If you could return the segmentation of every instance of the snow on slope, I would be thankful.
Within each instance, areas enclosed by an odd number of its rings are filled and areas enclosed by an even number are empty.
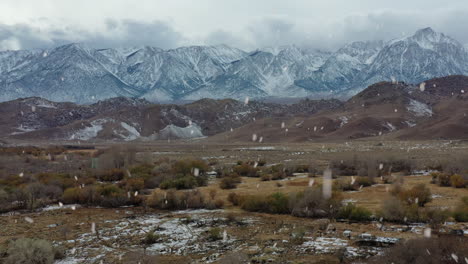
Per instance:
[[[184,99],[217,98],[254,98],[271,96],[282,97],[299,97],[322,94],[335,95],[349,95],[360,91],[371,84],[393,78],[398,80],[413,83],[436,77],[458,74],[468,74],[468,54],[465,48],[455,40],[426,27],[413,35],[385,43],[381,41],[360,41],[351,43],[333,53],[299,48],[294,45],[261,49],[250,53],[224,45],[212,46],[194,46],[165,50],[153,47],[139,47],[115,49],[92,49],[80,44],[71,44],[48,50],[8,51],[0,52],[0,102],[23,97],[38,96],[55,101],[71,101],[79,103],[92,103],[108,98],[120,96],[145,98],[152,101],[164,101]]]

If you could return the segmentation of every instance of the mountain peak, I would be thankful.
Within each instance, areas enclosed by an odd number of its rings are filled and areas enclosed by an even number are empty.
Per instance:
[[[425,36],[430,35],[437,34],[431,27],[427,27],[422,29],[421,29],[417,31],[416,30],[415,36],[422,35],[427,35]]]

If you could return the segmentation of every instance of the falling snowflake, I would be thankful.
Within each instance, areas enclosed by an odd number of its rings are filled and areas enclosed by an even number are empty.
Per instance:
[[[24,220],[29,223],[31,224],[35,222],[34,221],[33,219],[29,217],[25,217]]]
[[[283,121],[281,124],[281,128],[284,129],[285,127],[285,123]]]
[[[461,93],[465,93],[465,91],[463,90],[461,90]]]
[[[63,203],[61,202],[57,203],[59,204],[59,207],[63,207]]]
[[[138,196],[138,191],[135,191],[134,195],[135,197]]]
[[[393,76],[391,76],[391,78],[392,84],[396,84],[397,82],[396,78]]]
[[[262,143],[263,142],[263,138],[262,135],[259,139],[259,143]]]
[[[424,92],[425,90],[426,83],[424,82],[420,84],[419,88],[421,92]]]
[[[36,111],[36,106],[31,106],[31,111],[34,112]]]
[[[424,231],[424,237],[429,238],[431,237],[431,228],[425,228]]]
[[[451,256],[458,264],[458,256],[456,254],[452,253]]]
[[[48,56],[48,54],[45,50],[42,54],[42,58],[43,56],[44,58]]]
[[[93,222],[92,221],[91,227],[91,231],[93,234],[96,233],[96,224]]]
[[[332,192],[332,170],[329,168],[328,168],[324,171],[323,176],[322,192],[324,198],[327,199],[331,198]]]
[[[247,105],[248,105],[249,101],[249,97],[246,97],[244,101],[244,104]]]
[[[397,113],[398,111],[398,109],[394,109],[394,112]]]
[[[196,177],[200,176],[199,175],[199,171],[200,173],[199,168],[193,168],[193,175]]]
[[[381,164],[380,162],[379,169],[382,170],[384,166],[382,162]]]
[[[314,179],[310,179],[308,185],[310,187],[312,187],[314,183]]]
[[[24,173],[22,171],[19,175],[19,177],[23,177],[24,175]]]
[[[257,139],[257,134],[253,134],[252,137],[252,141],[254,141],[254,143]]]

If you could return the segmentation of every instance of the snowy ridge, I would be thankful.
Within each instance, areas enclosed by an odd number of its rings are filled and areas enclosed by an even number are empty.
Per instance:
[[[346,97],[357,93],[371,84],[392,79],[409,83],[415,83],[432,78],[444,76],[468,74],[468,54],[466,48],[455,40],[430,28],[426,28],[417,31],[414,35],[386,42],[380,41],[359,41],[347,44],[335,52],[326,52],[310,49],[303,49],[293,45],[287,46],[263,48],[249,53],[226,45],[208,46],[192,46],[166,50],[154,47],[134,47],[114,49],[93,49],[81,44],[71,44],[47,50],[38,50],[6,51],[0,52],[0,101],[7,101],[22,97],[38,96],[57,102],[95,103],[97,101],[120,96],[142,98],[155,102],[178,100],[195,100],[203,98],[231,98],[243,100],[247,95],[251,98],[273,97],[336,96]]]

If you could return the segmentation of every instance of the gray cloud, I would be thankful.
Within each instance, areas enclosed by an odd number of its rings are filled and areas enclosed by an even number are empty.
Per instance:
[[[256,48],[295,44],[302,47],[335,50],[347,43],[360,40],[388,40],[408,35],[423,27],[432,27],[437,31],[445,33],[464,44],[468,44],[468,33],[465,28],[468,23],[468,5],[456,9],[427,8],[419,10],[415,8],[410,8],[403,10],[386,9],[382,10],[371,10],[341,17],[337,16],[326,19],[322,16],[317,15],[308,17],[283,14],[270,15],[266,14],[230,22],[237,27],[225,27],[226,21],[216,27],[210,28],[200,27],[198,31],[178,27],[177,19],[155,20],[119,19],[115,18],[103,20],[94,27],[68,23],[67,20],[55,20],[43,18],[15,24],[0,24],[0,50],[13,49],[48,48],[72,42],[82,42],[94,47],[123,47],[148,45],[167,49],[183,45],[218,44],[225,44],[247,50],[252,50]]]
[[[164,22],[158,21],[147,23],[131,20],[114,20],[108,19],[105,24],[105,30],[101,32],[91,32],[78,27],[69,25],[63,28],[56,28],[50,25],[45,29],[29,24],[0,25],[0,50],[15,49],[50,48],[72,42],[78,42],[87,44],[94,47],[117,47],[140,46],[146,45],[164,48],[172,48],[181,44],[184,39],[182,35],[174,30],[170,25]]]

